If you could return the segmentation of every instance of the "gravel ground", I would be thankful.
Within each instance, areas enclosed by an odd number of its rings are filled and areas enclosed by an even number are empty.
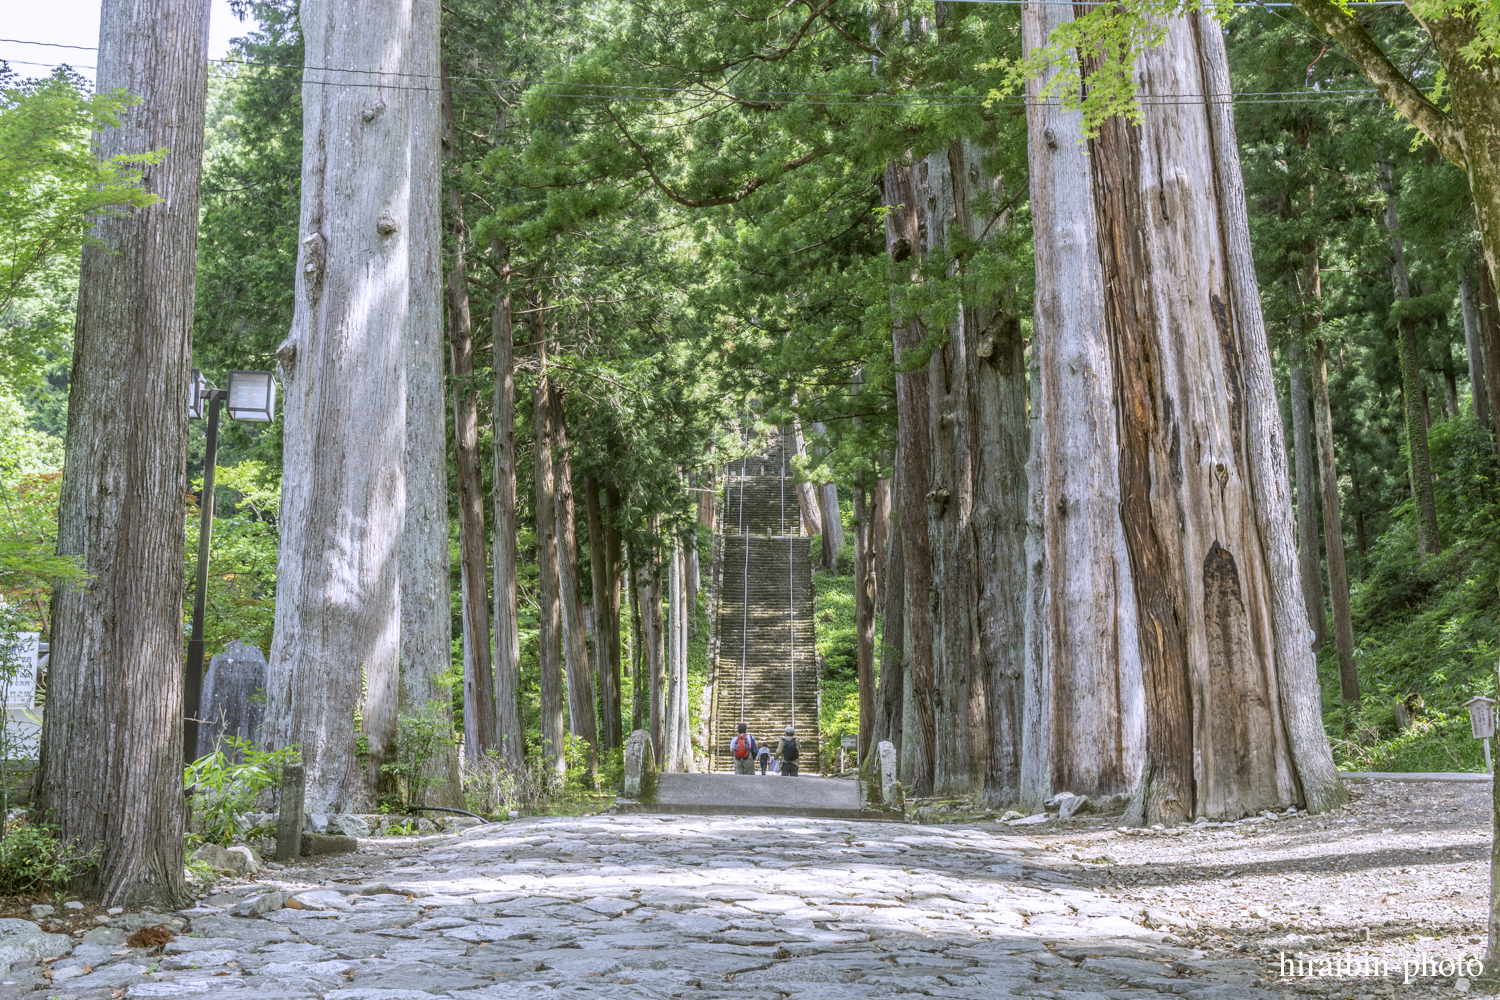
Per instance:
[[[1232,950],[1259,956],[1275,989],[1363,996],[1387,992],[1403,975],[1381,980],[1370,977],[1293,978],[1279,976],[1281,956],[1334,957],[1346,952],[1382,958],[1395,969],[1426,956],[1444,959],[1483,958],[1488,905],[1492,808],[1488,783],[1362,781],[1349,783],[1350,803],[1335,811],[1315,816],[1297,814],[1164,830],[1120,830],[1108,819],[1083,819],[1069,829],[1050,828],[1028,835],[1042,849],[1074,864],[1079,883],[1142,909],[1148,922],[1171,930],[1183,943],[1211,951]],[[1423,984],[1451,985],[1456,976],[1420,977]]]

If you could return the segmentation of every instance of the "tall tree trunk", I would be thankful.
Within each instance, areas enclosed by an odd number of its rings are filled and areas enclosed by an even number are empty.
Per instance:
[[[1465,335],[1466,352],[1474,415],[1479,426],[1487,429],[1491,427],[1483,351],[1481,340],[1478,298],[1471,269],[1465,266],[1460,272],[1460,295]]]
[[[926,337],[920,318],[902,316],[893,323],[893,347],[896,365],[897,443],[895,505],[902,532],[905,602],[903,640],[907,652],[905,678],[911,692],[903,698],[903,714],[911,719],[911,726],[903,725],[903,779],[915,797],[932,795],[936,749],[934,701],[933,619],[928,597],[934,578],[928,531],[926,491],[932,480],[931,445],[927,423],[930,412],[926,372],[902,369],[904,352],[920,347]],[[896,268],[914,266],[921,252],[914,170],[910,165],[894,163],[885,170],[882,199],[889,210],[886,217],[886,242],[888,256]]]
[[[60,828],[62,842],[98,852],[98,864],[74,880],[74,890],[109,905],[176,907],[183,901],[183,659],[182,624],[187,418],[182,402],[189,374],[205,100],[209,5],[203,0],[104,0],[97,84],[143,98],[120,125],[93,136],[100,157],[170,150],[164,162],[146,172],[143,187],[161,200],[148,207],[98,220],[82,258],[57,552],[78,558],[92,579],[87,586],[57,588],[37,809]]]
[[[668,618],[667,667],[664,718],[664,740],[666,747],[664,770],[671,772],[693,772],[688,689],[687,659],[686,552],[680,541],[674,543],[670,551],[668,582]]]
[[[883,614],[885,607],[887,572],[886,555],[891,535],[890,519],[891,513],[891,493],[890,480],[886,478],[876,478],[871,504],[871,535],[869,543],[872,563],[872,573],[875,583],[875,612]]]
[[[823,530],[821,515],[813,483],[798,479],[795,486],[804,535],[821,535]],[[806,456],[806,446],[800,420],[794,417],[791,422],[792,442],[793,446],[788,458]],[[784,527],[788,534],[796,534],[794,528]]]
[[[1143,763],[1144,703],[1134,601],[1123,534],[1116,510],[1122,500],[1117,460],[1122,448],[1115,420],[1112,361],[1106,340],[1101,265],[1095,245],[1100,236],[1092,195],[1090,164],[1095,158],[1082,144],[1081,116],[1039,100],[1041,81],[1031,82],[1028,141],[1037,278],[1031,358],[1031,437],[1028,466],[1029,483],[1024,730],[1020,799],[1027,808],[1037,807],[1057,789],[1098,796],[1133,791]],[[1028,52],[1042,45],[1054,27],[1071,19],[1071,12],[1055,4],[1023,9],[1023,42]]]
[[[546,345],[539,322],[532,327],[536,332],[539,372],[533,395],[533,462],[535,477],[535,507],[539,593],[538,626],[539,630],[540,724],[543,753],[550,758],[555,772],[560,776],[566,771],[564,727],[561,595],[558,560],[556,479],[554,474],[551,395],[553,390],[547,371]]]
[[[1348,579],[1345,559],[1331,413],[1328,395],[1325,346],[1321,340],[1315,343],[1312,361],[1314,415],[1320,463],[1324,533],[1329,584],[1334,621],[1334,637],[1339,660],[1341,699],[1347,720],[1360,700],[1360,688],[1354,653],[1354,643]]]
[[[1442,387],[1444,396],[1445,410],[1447,417],[1451,418],[1458,417],[1459,409],[1457,397],[1457,370],[1452,354],[1451,343],[1445,334],[1442,343]]]
[[[1495,287],[1486,269],[1481,267],[1479,271],[1478,291],[1480,344],[1484,362],[1485,380],[1491,417],[1496,437],[1497,451],[1500,451],[1500,303],[1497,299]]]
[[[823,529],[821,540],[821,563],[824,569],[831,572],[836,570],[838,556],[844,541],[843,521],[839,503],[837,486],[831,482],[819,482],[816,487],[816,493],[820,523]],[[811,427],[814,433],[821,436],[827,433],[826,427],[820,422],[814,422]],[[826,448],[819,446],[818,451],[819,456],[826,454]]]
[[[1424,389],[1420,369],[1420,356],[1415,320],[1404,310],[1398,322],[1398,340],[1409,456],[1409,473],[1416,500],[1419,547],[1424,556],[1441,552],[1442,545],[1436,518],[1435,494],[1427,438],[1428,419],[1423,404]],[[1389,234],[1391,250],[1391,274],[1398,305],[1405,306],[1409,301],[1409,285],[1402,237],[1400,233],[1391,166],[1384,158],[1377,161],[1378,181],[1385,195],[1384,224]]]
[[[443,347],[442,196],[441,182],[442,94],[431,89],[412,94],[410,234],[410,306],[406,337],[406,373],[405,508],[401,539],[399,711],[433,719],[445,734],[453,731],[451,674],[451,612],[446,430]],[[428,80],[440,74],[439,4],[425,0],[413,7],[411,73]],[[422,803],[454,807],[464,805],[457,749],[451,740],[443,740],[440,752],[424,767]]]
[[[1295,523],[1297,536],[1299,575],[1309,626],[1312,630],[1311,649],[1320,650],[1326,638],[1326,618],[1323,607],[1322,582],[1318,546],[1316,476],[1309,411],[1305,348],[1295,333],[1289,352],[1289,398],[1293,428],[1292,438],[1296,489]]]
[[[889,533],[889,550],[886,560],[889,582],[883,616],[877,713],[872,728],[872,739],[874,747],[883,741],[891,741],[899,758],[902,748],[903,699],[905,688],[903,652],[904,640],[904,562],[899,525],[892,524]]]
[[[403,573],[444,571],[446,516],[411,508],[413,497],[429,503],[437,487],[432,455],[406,452],[434,444],[441,415],[440,333],[430,314],[412,314],[413,280],[431,280],[430,256],[440,233],[429,190],[413,171],[435,162],[431,94],[399,86],[401,80],[436,67],[435,7],[378,4],[358,9],[337,0],[309,0],[299,13],[310,66],[362,74],[365,97],[355,101],[323,75],[304,86],[304,155],[295,313],[288,338],[278,350],[285,394],[283,477],[275,636],[271,650],[264,731],[272,745],[302,747],[309,812],[363,811],[372,808],[395,729],[400,653],[420,645],[435,659],[448,643],[447,606],[431,607],[446,592],[446,579],[405,579]],[[416,389],[437,412],[409,410]],[[423,539],[408,546],[404,535],[420,529]],[[409,482],[409,469],[423,469],[418,483]],[[422,634],[402,636],[407,624]]]
[[[632,715],[631,732],[639,731],[649,725],[648,691],[646,677],[646,662],[643,652],[642,632],[643,634],[642,594],[644,590],[643,576],[644,566],[640,556],[638,543],[631,543],[629,555],[629,595],[632,643],[631,656],[632,692]]]
[[[1306,642],[1306,610],[1298,590],[1286,458],[1249,246],[1244,194],[1229,108],[1220,101],[1152,103],[1153,93],[1218,95],[1230,92],[1223,38],[1213,19],[1194,15],[1167,21],[1164,43],[1138,57],[1137,81],[1147,102],[1141,126],[1116,118],[1104,123],[1086,158],[1077,147],[1078,116],[1038,102],[1031,111],[1032,188],[1039,278],[1033,356],[1037,358],[1030,589],[1023,799],[1054,788],[1090,792],[1135,785],[1137,815],[1149,822],[1238,815],[1299,802],[1320,811],[1343,799],[1318,709],[1315,663]],[[1024,9],[1025,46],[1032,50],[1069,8]],[[1092,613],[1103,618],[1072,647],[1073,630]],[[1133,742],[1136,703],[1144,707],[1139,743]],[[1089,713],[1114,709],[1102,727]],[[1074,541],[1082,528],[1090,548]]]
[[[496,241],[493,250],[502,263],[502,286],[492,315],[493,431],[493,471],[495,519],[493,542],[494,584],[495,736],[501,759],[513,767],[522,766],[525,758],[525,735],[520,706],[520,656],[518,624],[515,417],[515,392],[512,321],[511,312],[509,248]]]
[[[862,474],[854,489],[855,564],[854,568],[856,661],[859,704],[857,753],[861,763],[868,759],[875,716],[874,633],[874,594],[873,561],[871,557],[871,524]]]
[[[1362,559],[1367,555],[1367,544],[1364,513],[1359,486],[1359,479],[1357,467],[1351,458],[1350,465],[1351,498],[1356,505],[1356,549]]]
[[[665,663],[661,616],[661,575],[660,560],[654,545],[645,552],[637,577],[640,638],[641,651],[636,689],[638,696],[644,704],[641,716],[648,726],[658,767],[663,766],[665,754]]]
[[[597,703],[601,722],[598,735],[601,749],[608,750],[621,746],[618,711],[611,712],[616,700],[610,652],[612,644],[609,601],[608,566],[604,536],[603,515],[597,479],[586,475],[584,482],[592,591],[596,625],[592,659],[596,685]]]
[[[594,681],[590,665],[584,623],[576,529],[576,511],[573,497],[571,467],[566,435],[564,394],[560,386],[553,385],[550,397],[550,415],[556,473],[554,492],[558,543],[559,583],[562,600],[565,662],[570,732],[585,742],[588,774],[597,774],[597,730]]]
[[[460,574],[463,591],[464,705],[465,752],[470,761],[481,761],[497,746],[495,692],[491,655],[483,485],[479,451],[478,393],[474,385],[474,346],[464,253],[467,241],[460,194],[455,183],[446,186],[447,216],[451,255],[448,273],[448,331],[453,380],[454,438],[460,547]],[[443,68],[443,116],[449,157],[453,156],[451,93],[447,84],[447,64]]]
[[[961,796],[980,790],[987,767],[989,729],[985,697],[986,673],[978,643],[977,584],[980,576],[972,515],[975,502],[974,461],[984,431],[973,424],[976,394],[970,357],[975,347],[973,302],[965,302],[950,322],[945,340],[933,350],[927,369],[929,410],[925,416],[932,455],[931,486],[926,498],[933,589],[932,632],[934,728],[943,737],[935,743],[932,795]],[[968,160],[979,171],[979,153],[958,138],[949,149],[937,150],[915,165],[914,174],[926,259],[940,259],[948,250],[951,227],[962,227],[963,191],[968,179]],[[937,7],[940,25],[951,4]]]
[[[622,537],[618,521],[621,508],[621,499],[616,488],[611,484],[606,487],[604,497],[604,555],[606,570],[606,596],[605,600],[606,632],[608,642],[607,665],[611,678],[611,698],[602,704],[602,710],[608,714],[616,739],[615,746],[624,747],[624,735],[621,730],[622,716],[622,675],[621,587],[622,569]]]

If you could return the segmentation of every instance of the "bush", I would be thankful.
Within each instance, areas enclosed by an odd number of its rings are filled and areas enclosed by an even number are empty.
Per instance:
[[[203,841],[228,846],[243,838],[248,829],[239,817],[252,808],[261,793],[279,781],[283,767],[300,763],[299,747],[286,747],[273,751],[264,751],[247,741],[231,737],[213,753],[196,760],[185,769],[185,783],[190,794],[193,814],[199,818],[199,835]],[[240,759],[225,754],[224,746],[228,746]]]
[[[7,825],[0,840],[0,894],[14,895],[61,889],[79,875],[97,864],[98,848],[86,852],[58,842],[55,827],[18,820]]]
[[[434,712],[420,715],[403,715],[398,718],[395,758],[381,766],[381,771],[396,782],[396,791],[387,797],[386,805],[398,810],[407,804],[425,804],[427,791],[444,783],[447,778],[433,769],[453,747],[454,733],[447,721]]]

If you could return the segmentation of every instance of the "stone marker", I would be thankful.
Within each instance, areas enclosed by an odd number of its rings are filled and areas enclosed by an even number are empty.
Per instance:
[[[897,779],[897,755],[893,744],[888,741],[881,741],[877,747],[879,763],[882,802],[888,810],[895,812],[904,812],[904,797],[903,790]]]
[[[300,852],[303,857],[319,855],[355,852],[357,848],[357,841],[352,837],[337,835],[311,834],[303,834],[300,839]]]
[[[627,739],[625,747],[624,779],[621,798],[650,804],[655,798],[656,782],[655,758],[649,733],[645,730],[635,730]]]
[[[211,753],[221,738],[234,737],[258,743],[263,707],[267,665],[262,652],[254,646],[236,640],[229,643],[224,652],[212,657],[203,683],[197,753],[199,757]]]
[[[304,768],[300,765],[287,765],[283,769],[279,793],[275,858],[278,863],[284,863],[300,856],[303,833],[305,790]]]

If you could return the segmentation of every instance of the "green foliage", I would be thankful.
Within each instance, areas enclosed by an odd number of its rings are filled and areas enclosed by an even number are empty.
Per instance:
[[[163,160],[166,150],[98,159],[91,146],[89,133],[118,126],[122,116],[137,99],[120,92],[89,95],[82,80],[61,70],[46,79],[19,80],[6,68],[0,66],[0,316],[16,301],[36,293],[44,280],[71,262],[90,239],[87,231],[96,219],[151,205],[157,198],[140,187],[144,169]],[[31,338],[37,327],[0,325],[0,384],[35,381],[56,342]]]
[[[217,469],[215,487],[216,506],[210,549],[204,635],[207,650],[222,650],[230,641],[239,640],[266,650],[270,648],[274,623],[276,570],[279,539],[280,470],[261,462],[247,460],[237,465]],[[190,620],[196,576],[202,478],[193,483],[198,491],[188,504],[186,524],[185,622]]]
[[[381,772],[393,778],[398,788],[386,805],[398,809],[407,804],[425,804],[428,790],[446,784],[446,780],[433,772],[432,766],[453,749],[455,733],[449,720],[435,708],[429,707],[428,711],[414,715],[403,714],[398,718],[394,758],[381,766]]]
[[[244,837],[248,829],[241,820],[241,815],[252,808],[260,794],[280,780],[283,767],[301,763],[300,747],[285,747],[272,751],[263,750],[248,741],[230,737],[213,752],[192,762],[185,770],[184,781],[191,798],[191,807],[203,841],[227,847]]]
[[[1371,548],[1365,579],[1353,588],[1353,610],[1363,702],[1353,739],[1338,744],[1342,764],[1349,765],[1379,759],[1392,765],[1381,770],[1481,770],[1482,749],[1469,735],[1462,703],[1476,695],[1495,696],[1497,659],[1500,655],[1500,555],[1493,541],[1500,530],[1500,470],[1491,436],[1468,419],[1435,422],[1428,438],[1435,471],[1439,522],[1447,546],[1441,554],[1423,559],[1417,553],[1414,516],[1409,499],[1395,509],[1392,523]],[[1330,642],[1319,659],[1326,706],[1337,703],[1337,662]],[[1399,699],[1413,706],[1417,717],[1412,728],[1399,732],[1390,706]],[[1332,734],[1343,728],[1332,712],[1327,721]]]
[[[988,93],[991,103],[1024,92],[1028,79],[1044,78],[1038,97],[1061,101],[1062,107],[1082,110],[1085,135],[1095,136],[1103,121],[1118,114],[1136,123],[1143,119],[1136,93],[1136,54],[1159,45],[1166,37],[1169,19],[1199,12],[1212,12],[1225,21],[1233,12],[1233,4],[1224,0],[1159,0],[1098,7],[1055,26],[1044,44],[1022,58],[994,60],[984,66],[1004,70],[1004,83]]]
[[[1483,772],[1485,761],[1482,743],[1472,738],[1467,716],[1461,707],[1450,713],[1435,712],[1431,716],[1415,719],[1409,727],[1366,743],[1334,736],[1330,739],[1338,766],[1345,770],[1398,772]],[[1388,708],[1362,714],[1362,727],[1390,734],[1392,725]],[[1369,720],[1382,715],[1385,725],[1372,725]]]
[[[823,759],[828,766],[836,764],[841,736],[859,733],[859,699],[857,665],[855,602],[855,580],[852,574],[816,572],[814,576],[818,653],[820,665],[820,711],[819,722]],[[874,649],[880,648],[881,618],[876,615]],[[852,549],[852,524],[846,530],[846,548]],[[852,550],[847,560],[841,556],[840,564],[852,565]]]
[[[99,847],[86,852],[58,840],[56,827],[18,819],[4,824],[3,834],[0,838],[0,895],[14,895],[61,889],[77,877],[97,864]]]

